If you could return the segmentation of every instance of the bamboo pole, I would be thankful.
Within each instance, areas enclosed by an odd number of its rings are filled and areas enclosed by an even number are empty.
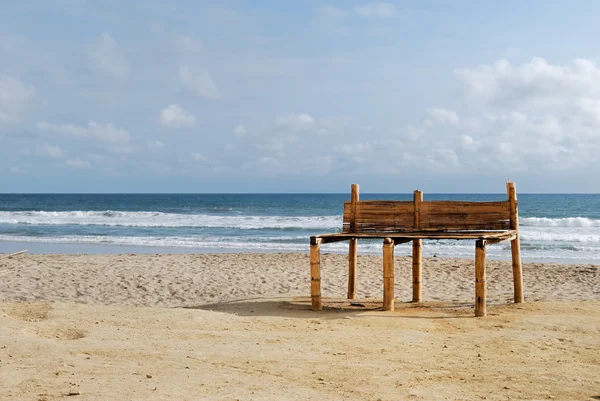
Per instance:
[[[422,239],[414,239],[412,246],[412,261],[413,295],[412,302],[422,302],[422,296]],[[423,195],[421,191],[416,190],[414,193],[414,230],[420,230],[420,204],[423,200]]]
[[[486,316],[486,240],[476,240],[475,263],[475,271],[476,275],[475,292],[475,317],[481,317]]]
[[[355,232],[356,230],[356,218],[357,210],[359,199],[359,185],[357,184],[352,184],[351,187],[351,209],[350,228],[351,232]]]
[[[507,189],[508,199],[510,206],[510,228],[517,231],[517,237],[511,241],[511,249],[512,263],[514,287],[514,299],[515,303],[524,303],[523,285],[521,256],[520,247],[520,236],[518,232],[519,228],[518,215],[518,206],[515,183],[507,181],[506,185]]]
[[[311,237],[310,252],[311,281],[311,296],[312,310],[318,311],[322,310],[321,291],[321,286],[320,282],[321,278],[320,269],[320,248],[321,238]]]
[[[383,290],[384,294],[383,299],[383,309],[386,311],[394,311],[394,241],[390,238],[385,238],[383,244],[383,276],[384,286]]]
[[[348,299],[355,299],[356,295],[357,271],[357,238],[352,238],[349,242],[349,252],[348,261],[349,265],[348,284]],[[350,226],[352,232],[356,231],[356,214],[359,197],[359,184],[351,184],[351,208],[352,212]]]
[[[422,302],[422,239],[414,239],[412,246],[412,275],[413,279],[412,294],[412,302]]]
[[[349,258],[348,256],[349,264],[348,287],[348,299],[355,299],[356,295],[357,271],[357,238],[351,238],[349,242]]]

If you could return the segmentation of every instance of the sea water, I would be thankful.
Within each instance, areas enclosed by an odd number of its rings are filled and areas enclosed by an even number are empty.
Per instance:
[[[9,252],[25,245],[32,251],[59,253],[112,253],[149,252],[153,253],[210,252],[307,252],[309,236],[317,234],[340,231],[342,224],[343,202],[349,198],[349,194],[0,194],[0,252]],[[568,263],[600,263],[600,194],[518,194],[522,256],[525,261],[558,261]],[[423,242],[424,256],[457,257],[474,257],[474,241],[439,240]],[[425,200],[497,201],[506,199],[506,194],[425,194]],[[381,240],[359,240],[359,254],[381,254]],[[510,258],[509,242],[488,246],[488,258]],[[361,194],[361,200],[376,199],[412,200],[412,194]],[[322,245],[323,252],[343,253],[347,251],[347,242]],[[410,243],[396,246],[396,255],[410,255]]]

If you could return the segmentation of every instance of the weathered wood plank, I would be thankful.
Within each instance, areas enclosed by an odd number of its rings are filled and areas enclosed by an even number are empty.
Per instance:
[[[511,207],[508,201],[496,202],[431,201],[386,201],[374,200],[372,201],[355,201],[356,211],[353,211],[353,203],[345,201],[342,232],[356,232],[378,230],[392,231],[390,230],[406,231],[411,229],[434,230],[442,229],[449,230],[505,230],[511,228]]]
[[[504,213],[508,216],[510,212],[508,201],[481,202],[463,201],[422,201],[421,208],[429,210],[437,210],[441,212],[464,211],[469,210],[469,212],[493,212]]]

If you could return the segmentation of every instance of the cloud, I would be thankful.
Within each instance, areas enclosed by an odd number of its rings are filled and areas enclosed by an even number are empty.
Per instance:
[[[357,27],[356,20],[363,20],[359,27],[364,28],[367,34],[373,36],[388,36],[392,30],[381,24],[382,21],[375,25],[374,20],[393,19],[397,14],[397,8],[391,3],[381,2],[379,3],[369,3],[345,9],[330,5],[323,5],[317,8],[315,13],[314,20],[316,24],[333,33],[340,36],[345,36],[355,31]]]
[[[164,143],[160,142],[162,141],[155,140],[157,141],[151,141],[147,142],[148,149],[149,148],[155,150],[160,149],[164,147]]]
[[[354,7],[350,9],[345,9],[330,5],[323,5],[317,8],[316,15],[317,19],[322,20],[340,20],[351,16],[367,19],[387,19],[395,17],[397,14],[397,8],[392,3],[382,2],[377,3],[369,3]]]
[[[458,125],[460,119],[459,118],[456,112],[448,110],[441,108],[434,108],[429,111],[428,116],[429,119],[427,123],[432,125],[434,121],[444,125],[454,125],[454,126]]]
[[[186,35],[179,35],[174,38],[173,43],[174,48],[179,52],[190,54],[199,53],[203,50],[203,45],[202,41],[196,39],[190,36]]]
[[[135,149],[130,145],[131,137],[126,129],[117,127],[110,123],[105,124],[101,124],[94,121],[90,121],[87,126],[80,126],[72,124],[54,124],[43,121],[39,121],[36,126],[39,130],[51,132],[94,142],[100,147],[116,153],[132,153]]]
[[[52,124],[45,121],[41,121],[37,123],[37,129],[44,130],[77,137],[82,137],[95,138],[105,142],[114,143],[127,143],[130,139],[129,133],[125,129],[116,127],[111,123],[105,124],[101,124],[91,120],[86,127],[83,127],[71,124]]]
[[[371,150],[371,145],[368,143],[356,143],[352,144],[344,144],[338,147],[338,151],[344,154],[349,156],[353,156],[361,154],[365,154]]]
[[[522,107],[546,108],[552,106],[563,108],[568,105],[562,102],[566,100],[581,102],[587,99],[597,100],[600,96],[600,69],[596,63],[585,59],[578,59],[569,65],[552,65],[542,58],[536,57],[529,62],[515,67],[505,60],[499,60],[491,65],[483,65],[473,68],[461,68],[455,70],[455,76],[465,85],[466,93],[469,97],[490,106],[503,108]]]
[[[244,125],[240,124],[234,128],[233,133],[236,137],[240,138],[245,136],[247,135],[247,131]]]
[[[397,14],[397,9],[393,4],[389,3],[382,2],[380,3],[370,3],[360,6],[355,6],[354,11],[356,15],[362,18],[394,18]]]
[[[87,53],[91,60],[97,68],[109,74],[120,77],[124,77],[128,75],[130,71],[129,64],[125,56],[119,47],[118,43],[107,33],[103,33],[99,38],[87,46]]]
[[[171,104],[161,111],[160,116],[160,121],[161,125],[171,128],[181,128],[193,126],[196,122],[196,118],[192,115],[182,110],[181,107],[175,104]]]
[[[179,77],[181,81],[187,88],[201,97],[212,99],[220,98],[221,96],[216,86],[209,73],[203,69],[197,68],[193,70],[187,65],[182,65],[179,70]]]
[[[317,16],[323,18],[338,18],[345,17],[350,15],[349,11],[334,6],[328,5],[322,5],[317,10]]]
[[[76,158],[74,159],[70,159],[66,161],[66,164],[74,168],[79,169],[86,169],[91,167],[89,161],[80,159],[81,158]]]
[[[33,87],[7,75],[0,74],[0,124],[10,124],[19,122],[29,107],[31,102],[34,97],[35,91]]]
[[[204,162],[208,161],[208,158],[204,155],[198,152],[194,152],[190,154],[194,160]]]
[[[462,173],[484,169],[519,172],[535,170],[572,171],[583,168],[594,169],[600,168],[597,156],[600,152],[600,69],[597,64],[588,60],[578,59],[567,65],[554,65],[541,58],[534,58],[529,62],[514,66],[502,59],[492,64],[454,70],[456,77],[463,86],[462,97],[455,102],[462,105],[457,111],[440,108],[430,108],[419,125],[407,127],[399,132],[398,139],[387,141],[375,141],[371,144],[379,156],[398,168],[408,168],[410,159],[419,160],[432,171]],[[393,155],[400,152],[411,156],[398,159]]]
[[[47,144],[44,144],[40,146],[40,152],[43,154],[52,158],[62,158],[64,155],[64,153],[60,146]]]
[[[28,172],[26,168],[19,166],[12,166],[9,168],[9,172],[12,174],[16,175],[27,174],[27,172]]]
[[[287,114],[282,114],[275,118],[275,124],[282,127],[294,130],[305,130],[309,129],[314,126],[315,120],[312,116],[306,113],[294,114],[289,113]]]

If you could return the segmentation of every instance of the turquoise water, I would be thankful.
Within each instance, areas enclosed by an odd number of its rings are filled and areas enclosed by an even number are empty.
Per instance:
[[[343,202],[350,194],[0,194],[0,252],[15,249],[15,244],[28,244],[32,250],[75,253],[151,252],[306,252],[310,235],[341,230]],[[571,262],[600,263],[600,194],[518,194],[523,256],[525,260],[547,260]],[[474,251],[472,241],[426,241],[423,254],[456,257],[471,257]],[[443,199],[477,201],[505,200],[506,194],[425,194],[425,200]],[[374,199],[412,200],[412,194],[361,194],[361,200]],[[490,258],[507,258],[510,254],[506,243],[489,247],[488,254]],[[380,253],[381,241],[361,241],[359,251],[363,253]],[[323,246],[324,252],[345,252],[347,243],[334,243]],[[410,254],[410,246],[406,244],[395,247],[397,255]]]

